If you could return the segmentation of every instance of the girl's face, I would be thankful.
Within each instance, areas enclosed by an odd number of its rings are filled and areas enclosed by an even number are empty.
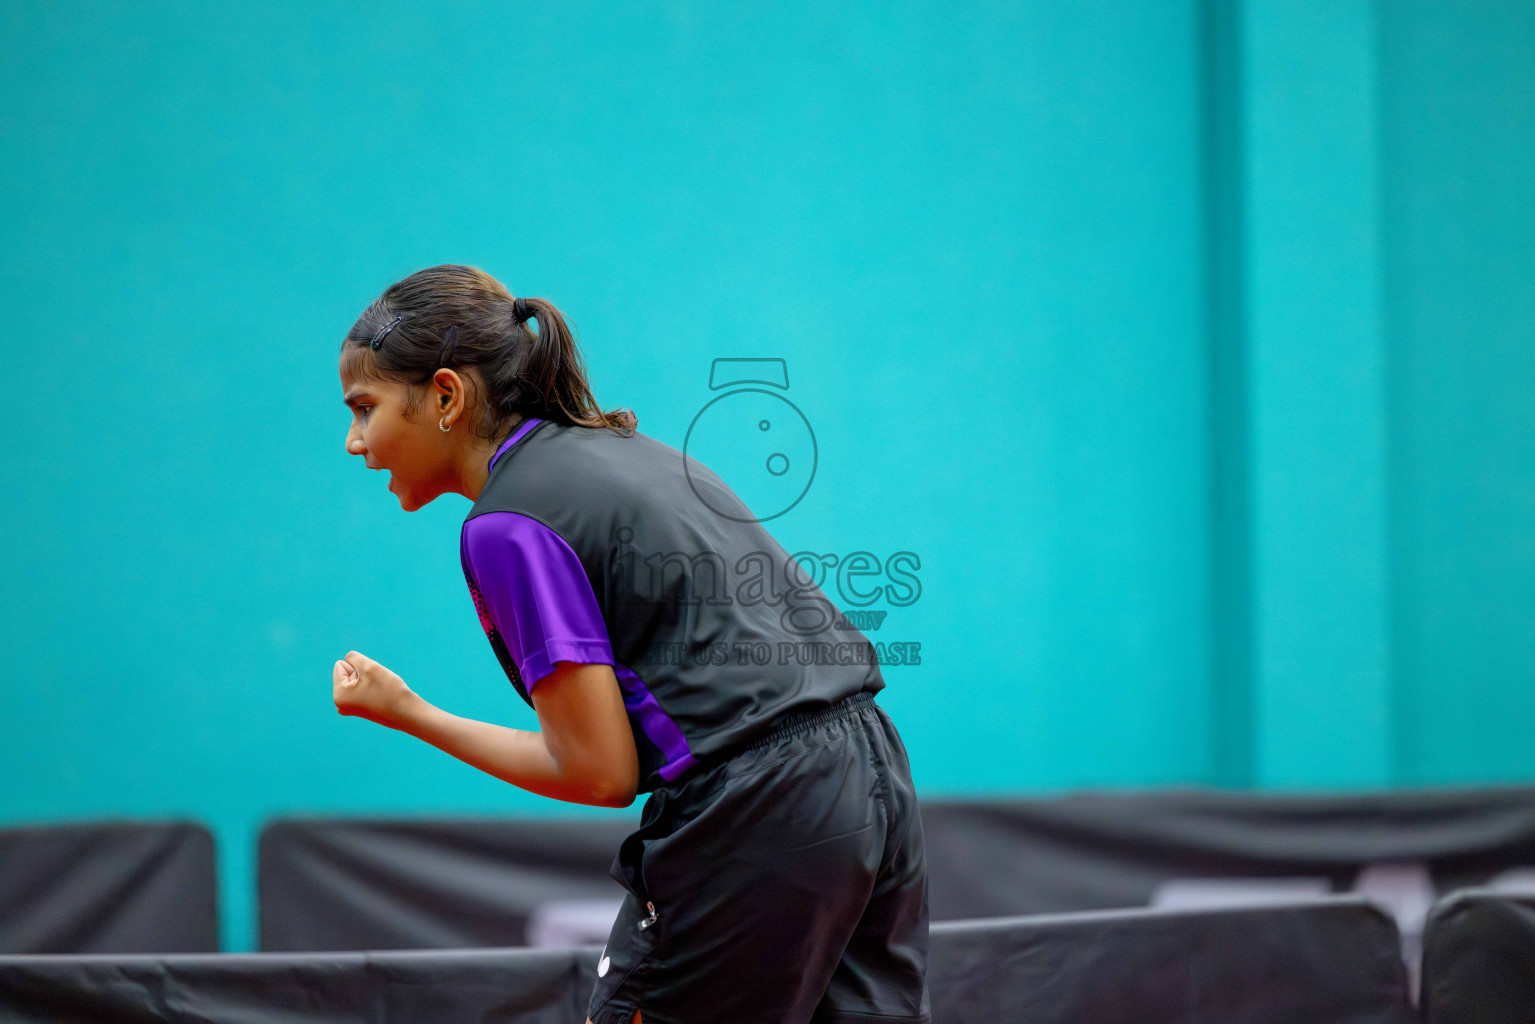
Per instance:
[[[347,453],[363,456],[368,468],[390,471],[389,490],[396,495],[404,511],[416,511],[443,493],[457,489],[453,440],[458,432],[446,433],[438,429],[430,394],[417,411],[418,423],[405,418],[406,389],[403,385],[379,381],[363,383],[352,378],[343,362],[340,373],[344,400],[353,413],[346,441]]]

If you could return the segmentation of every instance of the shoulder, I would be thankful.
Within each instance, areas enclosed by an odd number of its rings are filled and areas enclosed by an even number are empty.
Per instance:
[[[573,554],[570,544],[556,529],[529,512],[506,509],[491,509],[473,513],[464,522],[461,533],[461,551],[465,558],[476,565],[513,558],[562,558],[567,554]]]
[[[605,428],[570,425],[550,422],[535,429],[497,460],[471,512],[472,516],[495,510],[516,510],[532,515],[551,525],[563,525],[569,509],[653,504],[667,495],[681,494],[687,477],[683,452],[638,431],[624,435]]]

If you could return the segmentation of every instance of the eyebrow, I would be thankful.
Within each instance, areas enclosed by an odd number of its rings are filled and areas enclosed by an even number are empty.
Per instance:
[[[344,394],[343,401],[344,405],[351,405],[356,398],[363,397],[373,397],[365,390],[359,387],[355,387]]]

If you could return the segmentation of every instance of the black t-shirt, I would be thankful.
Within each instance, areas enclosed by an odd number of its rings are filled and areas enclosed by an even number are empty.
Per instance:
[[[521,423],[491,459],[489,479],[465,520],[460,544],[463,568],[481,623],[503,668],[522,698],[561,661],[612,664],[639,750],[642,792],[681,777],[701,758],[749,740],[787,713],[823,707],[861,690],[877,692],[885,685],[872,647],[714,472],[654,438],[531,418]]]

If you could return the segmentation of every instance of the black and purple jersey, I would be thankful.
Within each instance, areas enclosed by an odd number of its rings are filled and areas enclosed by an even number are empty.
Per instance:
[[[639,751],[641,793],[679,778],[704,757],[752,740],[786,714],[823,708],[859,691],[878,692],[884,684],[873,648],[715,473],[676,449],[638,432],[626,437],[609,431],[529,417],[491,457],[489,478],[465,520],[461,538],[462,565],[483,629],[516,691],[531,705],[530,690],[561,661],[612,664]]]

